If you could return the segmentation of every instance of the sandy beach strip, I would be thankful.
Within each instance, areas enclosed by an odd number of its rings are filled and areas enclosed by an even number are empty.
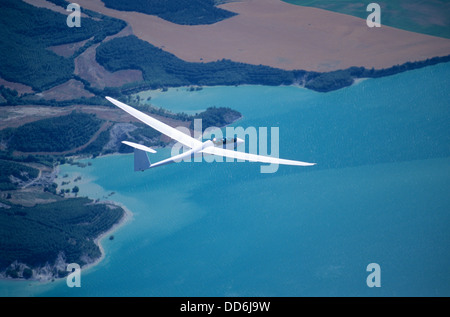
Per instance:
[[[136,36],[179,57],[184,60],[194,62],[205,62],[225,59],[257,65],[261,64],[288,70],[299,69],[311,71],[331,71],[356,66],[373,67],[377,69],[385,68],[411,61],[418,61],[437,56],[446,56],[450,54],[450,40],[402,30],[382,25],[380,28],[368,28],[365,19],[319,9],[294,5],[277,0],[246,0],[221,4],[221,8],[238,13],[238,15],[211,25],[200,25],[192,26],[175,24],[157,17],[136,12],[119,11],[106,8],[101,0],[79,0],[81,7],[124,20],[131,26]]]

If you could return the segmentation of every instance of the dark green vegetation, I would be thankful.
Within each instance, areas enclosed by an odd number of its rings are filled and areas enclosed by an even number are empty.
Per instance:
[[[209,127],[222,127],[227,125],[240,118],[241,114],[237,111],[233,110],[229,108],[222,107],[216,108],[218,107],[210,107],[206,109],[208,110],[194,116],[194,119],[202,119],[202,132]],[[194,122],[192,122],[190,128],[194,130]]]
[[[66,16],[46,9],[37,8],[22,1],[10,0],[1,0],[2,14],[0,21],[0,51],[0,77],[9,81],[21,83],[31,86],[36,91],[41,91],[62,83],[72,78],[74,69],[73,57],[69,58],[62,57],[47,49],[51,46],[77,42],[93,38],[87,45],[101,41],[108,35],[114,34],[121,30],[126,24],[120,20],[104,17],[99,21],[84,17],[82,27],[69,28],[66,23]]]
[[[82,150],[81,149],[80,153],[85,154],[90,154],[94,156],[92,157],[95,157],[103,153],[103,148],[108,142],[110,138],[110,131],[108,130],[104,130],[106,131],[102,131],[96,139]]]
[[[64,158],[58,157],[71,150],[70,154],[83,154],[96,156],[114,152],[130,152],[130,147],[119,144],[120,148],[103,149],[110,140],[110,128],[100,132],[96,138],[84,148],[82,146],[89,142],[105,121],[98,119],[95,115],[74,111],[68,115],[40,120],[25,124],[16,128],[7,128],[0,131],[0,140],[6,147],[7,152],[0,151],[5,160],[18,160],[18,157],[13,157],[12,152],[17,151],[28,153],[46,155],[50,156],[50,160],[64,162]],[[156,108],[145,105],[138,108],[148,113],[176,120],[193,122],[194,118],[202,118],[203,129],[213,126],[222,127],[241,117],[240,113],[229,108],[218,108],[212,107],[195,116],[183,113],[175,114],[161,108]],[[162,146],[166,144],[161,141],[159,132],[140,122],[134,124],[137,128],[122,136],[117,142],[127,140],[152,146]],[[28,156],[21,159],[26,162],[37,162],[42,163],[38,157]],[[13,189],[12,184],[4,189]]]
[[[450,15],[450,2],[447,0],[435,0],[431,1],[413,0],[380,0],[375,2],[381,6],[381,24],[410,31],[432,35],[441,37],[450,38],[450,21],[448,18]],[[304,6],[314,7],[358,17],[366,20],[370,12],[366,11],[367,5],[373,2],[372,0],[365,0],[356,2],[352,0],[342,0],[338,1],[332,0],[282,0],[293,4]]]
[[[214,62],[202,63],[185,62],[177,57],[133,36],[129,36],[114,39],[100,45],[97,49],[97,61],[106,68],[111,71],[126,69],[140,69],[143,73],[145,82],[122,86],[122,93],[129,93],[149,89],[193,85],[232,85],[251,84],[274,85],[287,85],[295,83],[303,83],[306,88],[321,92],[326,92],[342,88],[351,85],[355,78],[376,77],[386,76],[442,62],[450,61],[450,56],[433,58],[418,62],[410,62],[400,65],[396,65],[390,68],[377,70],[360,67],[352,67],[348,69],[325,73],[309,72],[303,70],[287,71],[260,65],[259,66],[233,62],[229,60],[222,60]]]
[[[8,161],[0,159],[0,191],[5,190],[12,190],[17,189],[17,184],[13,182],[10,177],[11,175],[21,181],[28,181],[33,179],[37,177],[39,173],[37,169],[12,161]]]
[[[321,92],[327,92],[349,86],[354,82],[354,79],[361,78],[376,78],[394,75],[399,73],[432,65],[443,62],[450,62],[450,55],[443,57],[437,57],[417,62],[408,62],[401,65],[397,65],[384,69],[367,69],[363,67],[351,67],[347,69],[324,73],[319,73],[309,74],[310,79],[305,80],[305,88],[306,88]]]
[[[93,115],[79,112],[73,112],[67,116],[55,117],[41,120],[25,124],[17,128],[9,128],[1,131],[1,139],[7,141],[9,151],[15,150],[25,152],[60,152],[73,149],[83,145],[88,142],[95,132],[100,128],[102,121]]]
[[[47,262],[52,266],[60,253],[64,256],[66,263],[77,263],[81,266],[99,257],[100,251],[94,240],[98,235],[107,230],[124,216],[123,208],[104,204],[95,204],[87,198],[74,198],[47,204],[43,204],[28,208],[13,205],[8,209],[0,208],[0,257],[0,270],[4,270],[15,261],[25,264],[32,268],[44,266]],[[14,277],[14,270],[10,270],[10,275]],[[62,272],[55,272],[57,274]]]
[[[114,39],[102,44],[97,48],[96,57],[98,62],[111,72],[124,69],[140,69],[143,73],[145,83],[129,87],[128,91],[135,90],[153,89],[172,86],[201,85],[228,85],[251,84],[276,85],[289,84],[294,81],[294,73],[265,66],[257,66],[225,60],[206,63],[196,63],[186,62],[169,53],[133,36],[127,36]]]
[[[139,143],[143,142],[147,145],[152,146],[163,146],[165,142],[160,141],[161,133],[150,127],[142,123],[136,123],[137,129],[133,131],[130,132],[130,136],[133,138],[135,142]],[[133,149],[127,146],[128,150],[127,152]],[[123,147],[122,150],[124,150]]]
[[[140,99],[139,95],[136,96],[137,100],[136,104],[136,100],[132,100],[129,96],[128,99],[130,100],[125,100],[124,102],[128,103],[139,110],[151,114],[181,121],[188,121],[192,120],[192,116],[190,116],[183,112],[179,113],[174,113],[165,109],[161,107],[158,108],[148,104],[141,104],[139,103]]]
[[[3,86],[0,86],[0,105],[5,104],[15,104],[17,103],[19,98],[18,96],[18,92],[15,90],[10,89]]]
[[[236,14],[216,7],[213,0],[179,0],[175,1],[171,0],[129,0],[125,1],[119,0],[102,0],[107,7],[123,11],[134,11],[157,16],[163,19],[179,24],[188,25],[211,24],[217,22],[235,15]]]

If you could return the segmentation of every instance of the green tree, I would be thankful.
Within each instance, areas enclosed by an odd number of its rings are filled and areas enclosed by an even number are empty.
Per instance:
[[[72,189],[72,193],[73,193],[77,194],[79,191],[79,187],[78,186],[74,186]]]
[[[26,279],[28,279],[32,277],[33,273],[31,269],[29,268],[25,268],[23,271],[23,277]]]

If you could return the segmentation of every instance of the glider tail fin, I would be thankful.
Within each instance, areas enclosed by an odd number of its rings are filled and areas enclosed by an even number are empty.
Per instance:
[[[150,168],[151,164],[146,152],[142,150],[135,148],[134,149],[134,171],[143,171]]]
[[[127,141],[122,141],[122,144],[123,143],[134,148],[134,171],[143,171],[150,168],[151,166],[150,160],[149,160],[146,152],[155,153],[156,153],[156,151],[150,148],[143,145]]]

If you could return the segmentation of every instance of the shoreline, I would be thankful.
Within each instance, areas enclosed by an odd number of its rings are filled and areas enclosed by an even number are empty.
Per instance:
[[[90,269],[94,267],[98,264],[100,264],[105,257],[106,253],[102,244],[102,240],[116,231],[133,219],[133,215],[132,211],[127,208],[126,206],[119,202],[113,201],[107,200],[109,201],[103,201],[98,203],[114,205],[121,208],[124,210],[124,214],[119,222],[115,223],[111,228],[106,231],[102,233],[93,240],[94,244],[99,247],[101,253],[100,257],[95,260],[91,263],[85,265],[85,266],[81,267],[81,271],[85,271]]]
[[[204,87],[227,86],[257,85],[270,86],[280,86],[301,85],[303,88],[314,91],[324,93],[341,89],[352,85],[355,80],[361,78],[377,78],[395,75],[406,71],[418,69],[429,66],[450,62],[450,55],[448,51],[445,55],[437,55],[433,57],[424,59],[416,59],[412,58],[408,61],[403,63],[399,63],[383,68],[371,68],[364,66],[356,66],[342,67],[336,70],[330,71],[311,71],[303,69],[284,71],[278,68],[272,68],[283,72],[278,74],[273,74],[271,83],[266,81],[267,77],[261,76],[258,66],[267,67],[267,65],[254,66],[258,77],[252,79],[246,78],[227,83],[219,82],[212,80],[206,81],[200,86]],[[197,81],[180,84],[176,83],[177,78],[175,77],[170,79],[163,85],[149,81],[136,82],[129,86],[121,88],[121,93],[125,95],[135,95],[146,91],[153,90],[173,88],[190,87],[198,85]],[[191,63],[198,68],[200,64]],[[146,48],[144,44],[142,48]],[[249,64],[243,64],[248,66]]]
[[[287,70],[304,69],[310,71],[333,71],[354,66],[372,68],[384,68],[403,63],[408,59],[429,58],[447,53],[450,46],[450,40],[428,35],[385,26],[376,30],[367,27],[364,19],[321,9],[295,5],[275,0],[251,0],[222,3],[218,7],[238,14],[237,15],[210,25],[179,25],[144,13],[132,11],[122,11],[106,7],[100,0],[81,0],[80,5],[84,8],[126,21],[132,28],[135,35],[142,40],[167,51],[183,60],[190,62],[211,62],[223,59],[229,59],[238,62],[256,65],[260,64]],[[158,32],[148,32],[148,30],[158,30]]]
[[[102,240],[116,231],[121,228],[133,219],[133,214],[131,210],[121,203],[114,201],[103,201],[96,204],[107,204],[116,206],[122,208],[124,211],[122,218],[109,229],[93,239],[93,243],[98,247],[101,253],[99,257],[92,262],[80,267],[80,271],[84,272],[93,268],[104,260],[106,256],[105,250],[102,244]],[[33,277],[28,279],[22,277],[18,278],[6,277],[0,277],[0,281],[23,282],[33,283],[46,284],[65,279],[67,278],[67,276],[61,277],[39,274],[37,278]],[[33,271],[36,268],[32,268]]]
[[[102,204],[114,206],[120,208],[124,211],[122,217],[108,229],[100,234],[91,241],[100,249],[100,256],[91,262],[80,267],[80,271],[84,272],[95,267],[103,261],[106,256],[106,252],[102,244],[102,240],[115,232],[131,221],[133,218],[133,212],[122,203],[111,200],[100,200],[96,203],[96,198],[91,198],[86,194],[86,198],[92,201],[92,204]],[[46,274],[38,271],[45,269],[45,266],[41,267],[31,268],[36,275],[28,279],[22,277],[14,278],[7,276],[1,276],[0,281],[22,282],[35,283],[42,285],[57,281],[59,281],[67,278],[67,276],[61,277],[55,276],[52,274]],[[59,176],[60,174],[60,164],[57,164],[54,168],[52,173]],[[110,153],[104,156],[128,154],[126,153]],[[72,157],[76,160],[85,159],[88,157],[82,156],[77,157]],[[56,267],[58,259],[56,259],[54,264],[50,267],[53,269]],[[69,199],[76,198],[76,196],[71,196],[64,199]],[[64,263],[66,267],[68,263]]]
[[[120,202],[109,200],[98,202],[101,203],[109,204],[120,207],[124,210],[124,214],[119,221],[112,225],[109,229],[93,239],[94,244],[99,247],[101,255],[92,262],[81,267],[81,270],[86,271],[100,263],[106,257],[106,253],[102,244],[102,239],[111,234],[133,219],[133,212]],[[23,281],[33,281],[44,283],[50,282],[53,280],[60,280],[66,277],[52,277],[47,280],[30,278],[32,279],[18,278],[17,279],[6,277],[4,278],[0,278],[0,280]],[[363,81],[378,77],[362,77],[360,78],[355,78],[353,83],[350,86],[356,85]],[[89,154],[83,154],[71,156],[74,160],[87,159],[91,158]],[[116,152],[97,156],[99,157],[103,157],[119,155],[129,155],[133,153],[122,153]],[[288,85],[279,85],[282,86],[291,86],[311,90],[299,84],[292,84]],[[59,177],[60,173],[60,164],[58,164],[54,167],[54,171]],[[241,116],[229,124],[229,125],[243,118],[243,116]],[[400,73],[415,69],[416,68],[409,69],[400,71]],[[250,84],[244,84],[238,86],[255,86]],[[434,64],[429,65],[425,65],[419,68],[430,66],[434,66]],[[211,86],[205,85],[201,87],[218,87],[216,86]],[[389,75],[380,76],[378,78],[391,76]],[[182,86],[187,89],[191,86]],[[88,199],[96,200],[87,196]],[[165,146],[160,148],[168,147],[170,144]],[[179,87],[169,87],[174,89]]]
[[[97,202],[97,204],[107,204],[115,206],[124,209],[124,214],[121,219],[110,228],[93,239],[94,244],[98,246],[101,254],[99,258],[96,259],[92,262],[87,264],[80,268],[82,272],[83,271],[89,270],[102,262],[106,256],[105,250],[102,244],[102,240],[116,231],[122,227],[133,219],[133,212],[129,209],[122,203],[116,201],[110,200],[106,200]],[[124,153],[116,152],[97,156],[98,158],[103,157],[121,155],[129,155],[133,153]],[[75,155],[70,157],[75,161],[89,158],[84,155]],[[241,114],[240,116],[231,122],[224,126],[218,128],[220,129],[230,125],[242,119],[243,115]],[[57,176],[60,172],[59,164],[54,167]],[[164,148],[170,145],[173,142],[169,142],[166,146],[158,146],[158,148]],[[66,277],[59,278],[53,277],[52,280],[60,280]],[[96,200],[87,196],[85,196],[89,199]],[[27,280],[25,279],[13,279],[16,280]],[[38,278],[36,281],[40,281]],[[46,282],[45,280],[40,282]]]
[[[133,219],[133,212],[129,209],[122,203],[116,201],[110,200],[102,200],[95,202],[96,198],[91,198],[87,195],[86,197],[92,200],[94,204],[101,204],[112,205],[123,209],[124,213],[120,220],[114,224],[107,230],[101,233],[95,238],[93,240],[94,244],[99,247],[101,255],[96,259],[92,262],[85,265],[81,267],[81,271],[85,271],[90,269],[102,262],[106,255],[106,253],[102,244],[102,240],[116,231],[125,225]],[[83,154],[81,155],[75,155],[70,157],[75,161],[86,159],[95,159]],[[118,152],[114,153],[109,153],[104,155],[100,155],[97,157],[103,157],[116,155],[131,154],[129,153],[121,153]],[[60,171],[59,164],[55,167],[58,171],[58,176]],[[61,278],[53,278],[58,280],[66,277]]]

